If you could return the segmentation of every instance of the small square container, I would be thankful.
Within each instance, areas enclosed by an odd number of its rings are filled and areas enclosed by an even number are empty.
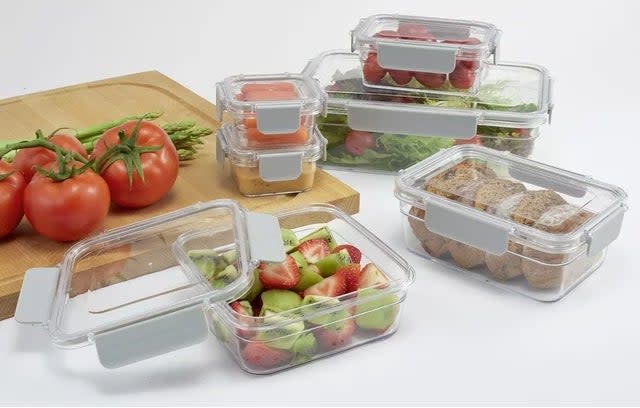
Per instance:
[[[328,95],[326,117],[318,117],[318,128],[327,140],[327,159],[320,164],[324,167],[372,172],[393,173],[417,163],[442,149],[458,144],[477,143],[499,150],[506,150],[522,156],[530,155],[542,126],[549,121],[552,108],[550,76],[544,68],[535,65],[515,63],[503,63],[487,66],[485,81],[474,96],[427,95],[419,92],[369,88],[364,86],[357,54],[344,51],[330,51],[319,55],[308,63],[303,73],[317,80]]]
[[[476,146],[457,146],[441,152],[399,173],[396,179],[395,195],[399,199],[406,244],[410,250],[478,280],[542,301],[555,301],[562,298],[602,264],[607,247],[618,237],[626,208],[626,193],[620,188],[583,176],[510,154]]]
[[[494,25],[482,22],[398,15],[373,15],[360,21],[351,34],[351,50],[358,52],[365,84],[370,87],[385,89],[414,89],[418,91],[451,94],[474,94],[482,82],[485,68],[488,63],[496,63],[500,32]]]
[[[77,243],[69,249],[61,263],[55,267],[30,269],[25,276],[14,319],[20,323],[44,326],[56,346],[63,348],[95,345],[99,360],[106,368],[117,368],[202,342],[213,332],[224,343],[242,368],[253,373],[270,373],[342,351],[390,335],[397,330],[401,305],[414,273],[405,261],[349,216],[335,207],[321,205],[286,211],[274,216],[246,211],[232,200],[216,200],[195,205],[171,213],[105,232]],[[337,297],[312,297],[298,307],[279,310],[271,303],[268,311],[255,317],[239,313],[232,305],[236,299],[247,298],[262,281],[258,265],[277,265],[290,258],[285,252],[299,249],[291,245],[294,233],[302,237],[314,232],[313,237],[336,245],[347,242],[362,249],[362,263],[372,263],[377,267],[375,277],[385,276],[385,280]],[[286,237],[281,228],[292,228]],[[271,278],[279,276],[272,269]]]
[[[299,74],[275,74],[271,75],[241,75],[229,77],[216,85],[216,100],[217,118],[221,122],[226,111],[230,117],[231,122],[236,128],[238,136],[244,147],[254,149],[273,149],[307,144],[314,128],[316,116],[325,112],[325,96],[315,81]]]
[[[217,132],[216,156],[219,166],[224,166],[227,157],[231,174],[241,194],[251,197],[260,196],[303,192],[312,188],[314,182],[316,170],[316,162],[325,155],[325,139],[315,127],[310,130],[309,137],[305,144],[267,149],[258,149],[247,147],[238,134],[238,129],[231,124],[225,124]]]

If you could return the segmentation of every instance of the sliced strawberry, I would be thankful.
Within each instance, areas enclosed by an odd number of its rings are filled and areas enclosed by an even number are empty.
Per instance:
[[[330,252],[335,253],[339,252],[343,250],[346,250],[350,258],[353,263],[360,263],[362,255],[361,251],[359,249],[352,245],[346,244],[342,244],[344,245],[338,245]]]
[[[342,275],[344,278],[346,286],[346,293],[350,293],[358,290],[359,286],[359,281],[361,269],[359,264],[353,264],[347,265],[339,268],[336,272],[336,274]]]
[[[314,263],[330,254],[329,247],[327,243],[324,239],[313,239],[302,242],[296,249],[301,252],[305,258],[309,263]]]
[[[259,266],[259,278],[263,285],[267,289],[289,289],[294,287],[300,281],[300,273],[294,258],[288,255],[283,263],[272,263],[262,262]]]
[[[386,287],[389,281],[387,277],[372,263],[369,263],[361,270],[358,286],[361,289],[369,287],[376,287],[381,288]]]
[[[316,336],[319,343],[322,348],[326,349],[339,348],[349,343],[355,331],[356,327],[355,323],[352,318],[350,318],[345,320],[330,324],[326,326],[318,328],[316,332]]]
[[[312,295],[332,297],[336,297],[342,295],[346,293],[346,283],[344,275],[335,274],[324,279],[320,282],[308,288],[303,292],[304,296]]]
[[[275,367],[285,363],[291,359],[292,355],[290,352],[283,350],[269,347],[261,342],[252,342],[247,344],[241,353],[243,359],[249,366],[267,369]]]
[[[250,317],[254,316],[253,315],[253,309],[251,305],[248,301],[234,301],[230,306],[235,312],[239,314],[238,319],[239,323],[244,326],[250,325],[254,322]],[[247,338],[252,335],[251,330],[242,329],[238,329],[238,334],[240,337]],[[243,317],[248,315],[249,317]]]
[[[393,81],[399,85],[405,85],[409,83],[411,81],[412,77],[412,73],[408,71],[398,70],[388,70],[388,72]]]

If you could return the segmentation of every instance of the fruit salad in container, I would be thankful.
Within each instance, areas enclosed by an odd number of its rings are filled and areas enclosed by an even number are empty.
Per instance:
[[[521,156],[529,156],[543,125],[547,123],[552,108],[551,93],[551,82],[548,72],[542,67],[528,64],[508,63],[488,65],[486,69],[486,79],[473,96],[429,95],[419,92],[368,88],[364,84],[357,54],[346,51],[327,51],[310,61],[303,72],[318,81],[328,96],[326,117],[318,117],[318,128],[327,141],[327,157],[322,166],[340,169],[392,173],[410,166],[443,149],[462,144],[479,144],[498,150],[508,151]]]
[[[253,373],[270,373],[342,351],[393,334],[398,328],[402,303],[414,272],[404,260],[348,215],[333,206],[317,205],[269,215],[247,211],[231,200],[215,200],[115,229],[77,243],[69,249],[60,265],[50,268],[34,268],[26,272],[15,317],[19,323],[41,325],[49,332],[54,344],[60,347],[94,346],[100,361],[106,368],[117,368],[199,343],[214,333],[232,354],[242,368]]]
[[[590,178],[512,155],[506,155],[480,146],[459,146],[439,153],[401,172],[396,179],[396,196],[400,202],[406,244],[410,250],[426,258],[443,263],[455,270],[478,280],[543,301],[554,301],[562,298],[602,264],[607,248],[618,236],[626,209],[626,194],[622,189]]]
[[[312,188],[316,172],[316,162],[325,155],[325,140],[316,128],[311,129],[306,143],[287,147],[276,147],[269,149],[263,148],[259,149],[246,146],[238,134],[238,129],[230,124],[225,124],[218,130],[216,146],[218,165],[223,166],[228,161],[230,172],[240,193],[248,197],[304,192]]]
[[[317,115],[324,114],[325,108],[324,94],[315,81],[299,74],[275,74],[271,75],[240,75],[229,77],[216,85],[216,107],[218,120],[222,122],[225,112],[229,117],[230,121],[236,129],[237,138],[244,147],[255,149],[271,149],[283,147],[306,145],[311,138]]]
[[[378,88],[394,88],[413,89],[417,91],[456,94],[463,93],[474,94],[484,79],[484,70],[488,62],[495,63],[500,33],[492,24],[482,22],[398,15],[374,15],[363,19],[351,33],[351,51],[356,51],[359,55],[363,80],[367,86]]]

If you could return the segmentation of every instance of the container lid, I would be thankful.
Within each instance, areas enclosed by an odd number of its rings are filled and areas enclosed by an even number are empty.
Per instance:
[[[299,74],[287,74],[253,75],[240,75],[228,77],[223,81],[216,84],[216,99],[217,117],[220,122],[224,111],[229,111],[233,116],[248,117],[255,117],[257,129],[264,134],[273,134],[292,133],[300,127],[300,120],[302,116],[319,114],[325,111],[325,96],[315,81]]]
[[[425,221],[429,230],[497,255],[505,253],[509,240],[546,252],[559,253],[573,251],[584,244],[589,255],[598,254],[618,236],[626,206],[626,193],[618,187],[593,180],[589,177],[566,171],[505,152],[500,152],[480,146],[466,145],[444,150],[400,172],[396,179],[395,195],[400,201],[425,210],[428,215]]]
[[[75,244],[66,253],[58,267],[30,269],[25,276],[15,316],[17,322],[45,325],[57,345],[71,347],[95,343],[101,363],[107,367],[117,367],[193,344],[205,339],[208,332],[203,306],[240,297],[251,287],[254,270],[260,260],[282,262],[284,253],[278,221],[274,216],[247,212],[232,200],[217,200],[198,204],[170,213],[99,234]],[[155,341],[146,341],[151,336]]]
[[[384,68],[446,74],[452,72],[458,59],[481,60],[487,59],[490,55],[495,54],[499,37],[499,31],[494,25],[482,22],[397,15],[373,15],[360,21],[352,32],[351,41],[351,50],[370,49],[377,52],[380,65]]]
[[[548,120],[552,108],[551,95],[551,81],[547,70],[537,65],[510,63],[491,64],[486,67],[479,91],[473,96],[430,94],[419,92],[368,88],[363,85],[358,55],[345,51],[330,51],[319,55],[308,63],[303,73],[317,80],[328,95],[328,114],[346,114],[349,127],[357,130],[468,139],[476,135],[477,125],[516,128],[534,128],[543,124]]]
[[[291,145],[285,148],[265,149],[258,149],[247,147],[235,126],[226,123],[216,133],[216,157],[219,165],[224,166],[226,156],[235,166],[250,167],[260,166],[260,176],[265,181],[280,181],[293,180],[299,177],[302,171],[301,164],[305,162],[314,162],[325,156],[326,141],[317,128],[313,128],[307,144],[301,145]]]

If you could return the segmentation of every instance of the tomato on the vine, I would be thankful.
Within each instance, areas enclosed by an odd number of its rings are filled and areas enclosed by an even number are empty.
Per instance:
[[[91,156],[96,159],[96,166],[101,175],[108,184],[112,201],[119,206],[127,208],[141,208],[155,203],[167,194],[177,179],[179,164],[179,158],[175,147],[166,132],[160,127],[150,121],[132,121],[111,129],[104,133],[96,145]]]
[[[23,194],[26,184],[23,176],[20,172],[15,170],[9,163],[0,160],[0,239],[11,233],[17,226],[20,222],[23,216]]]
[[[31,225],[40,234],[55,241],[73,241],[84,237],[98,228],[106,217],[110,206],[110,198],[108,184],[94,171],[78,162],[67,163],[64,158],[45,166],[48,174],[36,173],[24,192],[24,212]]]
[[[44,147],[32,147],[21,149],[17,152],[13,162],[15,168],[23,174],[27,183],[30,182],[35,172],[35,167],[41,167],[53,162],[56,158],[56,153]],[[86,158],[88,155],[81,142],[76,137],[65,134],[55,134],[47,139],[55,145],[60,147],[65,150],[74,152]]]

